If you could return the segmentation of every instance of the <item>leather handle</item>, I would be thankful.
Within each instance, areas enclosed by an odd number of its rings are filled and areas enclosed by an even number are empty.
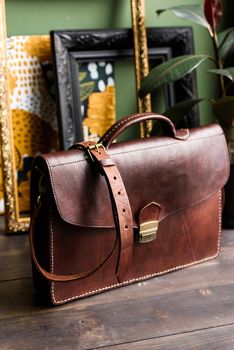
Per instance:
[[[99,139],[98,143],[102,143],[107,150],[111,144],[116,138],[118,136],[125,130],[129,127],[136,124],[149,120],[157,120],[163,122],[167,127],[169,135],[177,139],[185,140],[189,137],[189,133],[188,129],[184,129],[176,130],[176,129],[172,121],[168,118],[164,116],[158,114],[152,113],[144,113],[140,114],[134,114],[125,117],[118,121]]]

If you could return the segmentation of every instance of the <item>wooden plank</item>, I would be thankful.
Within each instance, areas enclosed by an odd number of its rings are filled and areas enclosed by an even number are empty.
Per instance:
[[[3,214],[0,214],[0,235],[3,234],[5,234],[5,218]]]
[[[4,217],[0,215],[0,282],[2,281],[20,278],[30,277],[31,275],[30,256],[28,240],[28,235],[24,233],[25,234],[7,235],[5,233],[5,228]]]
[[[212,350],[216,349],[219,350],[233,350],[234,338],[234,325],[233,324],[229,325],[223,326],[218,327],[180,334],[172,335],[165,337],[160,337],[152,339],[137,342],[118,345],[113,346],[101,347],[102,349],[107,350],[127,350],[125,349],[132,350],[172,350]],[[92,349],[98,349],[97,347]]]
[[[0,238],[0,281],[14,279],[19,278],[23,278],[31,276],[31,271],[30,256],[28,240],[28,235],[24,234],[11,236],[7,236],[1,233]]]
[[[234,340],[234,231],[224,230],[222,240],[222,250],[218,259],[156,278],[85,299],[59,307],[49,307],[40,303],[34,292],[31,279],[31,266],[27,235],[5,236],[2,227],[2,222],[0,218],[0,349],[62,349],[96,349],[100,348],[109,349],[148,349],[203,350],[212,349],[233,350]]]
[[[93,305],[104,304],[128,300],[135,300],[148,297],[164,295],[168,293],[177,292],[183,292],[187,290],[198,289],[205,291],[214,286],[229,284],[234,282],[234,246],[229,245],[227,239],[227,244],[222,251],[219,257],[215,260],[202,264],[142,282],[114,290],[98,295],[71,303],[58,308],[51,308],[54,310],[81,308],[85,308]],[[35,295],[31,280],[19,280],[14,281],[0,282],[0,319],[8,318],[16,316],[22,316],[28,313],[38,310],[47,312],[47,308],[40,305]],[[13,270],[16,274],[14,264],[23,264],[20,260],[20,254],[17,254],[18,258],[13,260],[11,255],[10,257],[13,261],[9,263],[9,268],[13,263]],[[30,260],[28,256],[27,260],[28,270],[30,267]],[[26,261],[24,261],[23,266],[26,266]],[[10,241],[15,238],[9,237]]]
[[[232,314],[234,309],[233,291],[234,281],[234,233],[225,230],[222,241],[222,252],[218,259],[183,270],[130,286],[119,289],[59,307],[48,307],[41,305],[35,297],[32,285],[31,279],[22,279],[0,282],[0,349],[32,348],[32,342],[34,350],[44,348],[55,349],[81,349],[96,348],[104,346],[116,346],[121,343],[139,343],[146,339],[157,340],[169,339],[183,332],[193,332],[205,327],[217,327],[234,322]],[[30,260],[27,236],[6,236],[0,235],[0,268],[4,267],[8,272],[1,272],[0,276],[6,274],[11,279],[30,276]]]
[[[23,316],[9,318],[0,320],[0,349],[15,349],[17,343],[17,348],[30,349],[41,349],[88,349],[121,344],[155,338],[165,337],[174,334],[184,333],[207,328],[217,327],[234,323],[234,283],[229,285],[217,286],[206,290],[198,289],[174,293],[174,292],[159,296],[143,297],[135,299],[128,299],[117,302],[99,304],[85,307],[76,302],[70,310],[57,307],[42,313],[33,312]]]
[[[221,243],[221,249],[229,246],[233,246],[234,244],[234,230],[222,230]]]
[[[45,305],[40,304],[40,303],[34,292],[31,279],[19,279],[0,283],[0,319],[5,320],[8,318],[26,315],[29,313],[33,313],[41,311],[46,311],[47,309]]]

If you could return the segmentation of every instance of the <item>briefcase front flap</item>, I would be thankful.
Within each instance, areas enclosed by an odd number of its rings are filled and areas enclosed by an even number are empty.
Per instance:
[[[129,199],[132,211],[134,227],[139,227],[139,216],[142,209],[151,203],[157,203],[160,209],[159,221],[176,212],[192,206],[207,198],[224,187],[229,175],[229,160],[225,138],[219,125],[215,124],[190,130],[190,136],[187,141],[178,140],[168,137],[156,137],[114,144],[108,151],[118,168],[123,180]],[[47,186],[51,188],[53,197],[60,215],[64,221],[78,226],[89,227],[115,227],[112,213],[112,209],[106,182],[99,170],[84,151],[74,149],[40,156],[35,159],[34,166],[43,170],[46,174]]]

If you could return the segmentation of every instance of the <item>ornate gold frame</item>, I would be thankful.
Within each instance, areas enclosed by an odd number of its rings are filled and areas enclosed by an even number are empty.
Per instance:
[[[136,81],[137,95],[140,88],[141,82],[144,77],[149,73],[148,55],[147,44],[147,39],[145,21],[145,0],[131,0],[132,19],[132,23],[134,39],[135,66]],[[146,95],[142,100],[138,97],[138,110],[140,113],[145,112],[151,112],[151,104],[150,95]],[[152,122],[150,121],[144,124],[142,123],[140,127],[140,137],[148,137],[152,128]]]
[[[5,0],[0,0],[0,129],[2,169],[3,175],[4,198],[5,204],[6,232],[11,233],[27,231],[29,227],[29,217],[21,218],[19,214],[18,201],[18,193],[15,168],[15,161],[12,126],[11,112],[9,106],[9,86],[7,69],[6,36],[6,25],[5,4]]]
[[[6,232],[11,233],[27,231],[29,227],[29,217],[19,217],[18,196],[17,182],[15,168],[15,161],[13,138],[12,123],[11,114],[9,106],[9,86],[7,68],[6,37],[6,25],[5,4],[5,0],[0,0],[0,129],[1,149],[3,180],[5,206]],[[148,59],[147,44],[145,22],[145,5],[144,0],[131,0],[132,14],[132,21],[134,36],[135,62],[137,91],[139,90],[141,81],[144,76],[148,74]],[[143,100],[138,99],[138,106],[139,112],[146,112],[151,111],[150,97],[146,96]],[[151,122],[141,126],[141,137],[148,136],[151,129]]]

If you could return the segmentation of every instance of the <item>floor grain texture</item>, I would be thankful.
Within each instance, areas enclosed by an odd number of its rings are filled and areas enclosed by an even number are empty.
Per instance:
[[[41,304],[33,288],[31,277],[31,263],[27,235],[6,236],[3,227],[0,232],[0,350],[31,349],[35,350],[68,349],[110,349],[123,350],[127,349],[182,350],[234,350],[234,231],[230,230],[223,231],[221,253],[217,259],[182,270],[139,283],[91,297],[62,306],[52,307]]]

